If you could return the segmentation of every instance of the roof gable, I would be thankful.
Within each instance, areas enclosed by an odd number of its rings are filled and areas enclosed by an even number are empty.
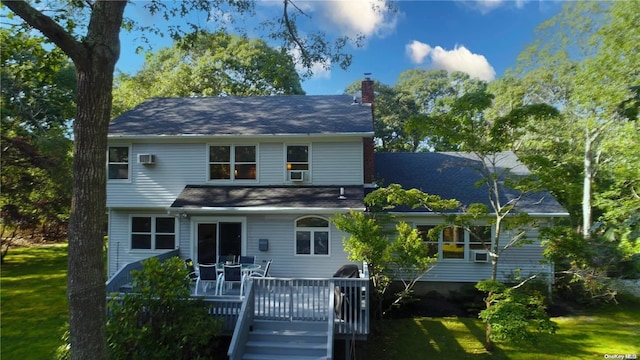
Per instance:
[[[373,135],[372,106],[362,105],[352,105],[352,97],[345,95],[323,96],[284,95],[280,96],[172,98],[155,98],[141,104],[112,120],[109,130],[109,137],[164,136],[248,136],[281,135],[335,134],[354,134]]]
[[[458,152],[441,152],[439,153],[376,153],[375,158],[375,167],[376,180],[387,186],[394,183],[400,185],[406,189],[416,188],[426,193],[437,195],[445,199],[457,199],[465,207],[473,203],[483,203],[490,207],[487,191],[487,185],[475,186],[481,178],[478,170],[481,166],[480,160],[474,154]],[[566,214],[566,210],[555,200],[551,194],[546,191],[528,194],[518,202],[516,209],[523,212],[539,214]],[[497,153],[496,158],[497,172],[503,172],[508,168],[511,174],[520,175],[531,175],[530,171],[518,159],[514,153],[510,152]],[[505,188],[503,192],[503,204],[519,195],[515,190]]]

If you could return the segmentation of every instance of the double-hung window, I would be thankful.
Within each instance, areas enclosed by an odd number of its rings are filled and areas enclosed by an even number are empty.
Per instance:
[[[314,255],[318,256],[329,255],[329,221],[323,218],[317,217],[305,217],[295,221],[295,255]]]
[[[257,180],[257,153],[255,145],[209,145],[209,180]]]
[[[309,146],[305,145],[287,145],[286,150],[286,164],[287,170],[309,170]]]
[[[129,179],[129,146],[109,146],[108,149],[107,159],[108,163],[107,165],[108,169],[108,179],[112,180],[117,179],[125,180]]]
[[[176,221],[174,217],[150,216],[135,216],[131,218],[131,249],[162,250],[169,250],[175,248],[176,234]]]

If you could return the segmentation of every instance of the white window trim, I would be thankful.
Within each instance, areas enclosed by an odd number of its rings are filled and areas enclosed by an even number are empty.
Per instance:
[[[314,215],[308,215],[306,216],[299,217],[294,220],[293,245],[293,252],[294,256],[307,257],[322,257],[322,258],[331,256],[331,222],[326,217]],[[310,242],[310,254],[297,254],[297,231],[311,231]],[[315,254],[314,251],[315,244],[313,235],[315,231],[327,231],[327,254]],[[325,227],[297,227],[297,222],[306,218],[319,218],[327,221],[329,226]]]
[[[115,182],[128,183],[132,182],[132,168],[133,164],[132,157],[132,148],[131,144],[109,144],[107,147],[106,161],[107,181],[110,182]],[[109,149],[113,147],[124,147],[128,148],[128,173],[126,179],[114,178],[109,178],[109,166],[112,164],[124,164],[115,162],[111,163],[109,160]]]
[[[207,181],[213,183],[237,183],[254,184],[258,182],[259,176],[259,160],[260,156],[259,149],[259,144],[251,143],[208,143],[206,149],[207,168],[206,171]],[[255,179],[235,179],[234,169],[236,164],[248,164],[250,163],[244,162],[235,163],[235,146],[251,146],[255,147],[255,155],[256,175]],[[211,179],[210,166],[212,163],[210,159],[210,146],[226,146],[230,147],[230,170],[231,179]]]
[[[179,241],[179,225],[180,227],[177,217],[160,214],[130,214],[129,217],[128,242],[129,252],[165,252],[174,250],[180,248],[178,247]],[[133,248],[132,246],[133,224],[133,217],[151,217],[151,248],[149,249]],[[156,223],[155,218],[172,218],[174,221],[174,245],[172,249],[156,249]],[[159,233],[163,235],[167,233]]]
[[[443,236],[443,230],[440,231],[437,242],[438,246],[438,261],[449,262],[474,262],[471,256],[470,240],[471,236],[468,230],[464,228],[464,233],[463,237],[464,241],[464,246],[463,250],[464,254],[464,258],[443,258],[443,247],[444,243]],[[488,243],[490,250],[492,247],[495,234],[495,230],[492,225],[484,224],[474,224],[470,226],[485,226],[491,228],[491,238],[489,244]],[[417,226],[437,226],[442,224],[429,223],[417,222],[414,225],[414,229],[417,229]],[[454,225],[450,225],[446,227],[454,227]]]
[[[307,177],[304,182],[307,183],[311,181],[312,161],[312,143],[294,143],[285,143],[283,151],[284,177],[284,182],[289,183],[293,182],[289,181],[288,174],[289,168],[288,170],[287,148],[290,146],[306,146],[308,149],[308,156],[307,163],[308,169],[304,171],[306,171]]]

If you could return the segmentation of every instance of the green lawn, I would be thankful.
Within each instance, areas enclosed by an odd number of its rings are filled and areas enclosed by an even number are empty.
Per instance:
[[[381,325],[382,329],[379,336],[365,344],[360,344],[362,348],[358,350],[362,358],[371,359],[519,359],[527,360],[564,359],[604,359],[605,355],[622,354],[635,354],[640,357],[640,300],[627,298],[618,305],[611,305],[581,311],[589,314],[554,318],[560,328],[555,335],[541,335],[534,343],[511,346],[498,343],[498,349],[492,354],[487,353],[483,348],[484,335],[484,324],[477,319],[450,317],[452,318],[422,318],[391,320],[384,320]]]
[[[62,328],[68,319],[66,292],[67,244],[37,247],[10,249],[1,268],[0,287],[1,314],[0,323],[0,359],[51,359],[57,346],[61,345]]]
[[[535,344],[522,346],[508,346],[498,343],[498,350],[492,355],[485,351],[482,344],[484,337],[484,325],[476,319],[460,318],[421,318],[398,320],[386,320],[382,323],[383,331],[366,343],[358,343],[356,351],[361,359],[520,359],[604,359],[606,354],[640,354],[640,301],[627,299],[618,306],[614,305],[584,311],[586,315],[554,318],[559,325],[558,334],[541,336]],[[0,287],[1,314],[0,329],[0,359],[51,359],[56,347],[60,345],[61,328],[68,319],[65,289],[66,281],[67,245],[11,249],[1,270]]]

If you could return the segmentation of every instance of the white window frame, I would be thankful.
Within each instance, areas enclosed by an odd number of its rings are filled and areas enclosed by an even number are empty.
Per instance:
[[[471,256],[471,251],[480,249],[472,249],[470,245],[481,243],[477,241],[471,241],[471,235],[468,230],[458,227],[464,231],[463,240],[464,245],[463,250],[464,258],[444,258],[443,255],[444,246],[443,231],[444,229],[440,231],[437,242],[438,248],[438,261],[453,262],[462,262],[460,261],[474,262],[474,260]],[[490,250],[492,247],[494,236],[494,227],[487,224],[475,224],[470,227],[490,227],[490,242],[485,244]],[[417,222],[413,227],[417,229],[420,226],[431,227],[438,226],[438,224]],[[454,225],[446,227],[455,227]]]
[[[311,170],[312,166],[311,162],[312,156],[312,147],[310,143],[284,143],[284,158],[283,160],[285,171],[284,177],[286,182],[291,182],[289,181],[288,172],[291,170],[302,170],[306,172],[305,182],[307,182],[311,175]],[[288,146],[302,146],[307,147],[307,162],[289,162],[288,155]],[[306,164],[308,168],[304,169],[295,169],[294,165],[298,165],[301,164]]]
[[[112,144],[107,146],[107,165],[106,163],[107,171],[107,180],[110,182],[131,182],[132,164],[132,148],[130,144]],[[127,156],[127,162],[110,162],[110,148],[127,148],[128,153]],[[127,165],[127,178],[110,178],[110,165]]]
[[[218,183],[223,182],[250,183],[254,183],[258,182],[259,174],[259,148],[258,144],[245,144],[241,143],[237,144],[229,143],[211,143],[207,145],[207,181]],[[235,151],[236,147],[255,147],[255,162],[236,162],[235,157]],[[255,179],[236,179],[235,169],[236,165],[246,165],[249,164],[255,164],[255,171],[256,169]],[[210,157],[211,153],[211,147],[230,147],[230,157],[228,162],[212,162]],[[216,164],[225,164],[228,163],[230,168],[230,179],[211,179],[211,165]]]
[[[163,252],[177,249],[179,238],[179,224],[177,219],[172,216],[157,214],[133,214],[129,216],[129,249],[134,252]],[[156,218],[172,219],[174,222],[174,233],[160,233],[156,231]],[[156,235],[170,235],[174,235],[174,246],[170,249],[156,249]],[[136,232],[133,231],[133,218],[151,218],[151,228],[149,232],[144,231]],[[151,238],[150,248],[133,248],[133,236],[137,234],[148,234]]]
[[[326,217],[315,215],[308,215],[306,216],[299,217],[294,220],[293,248],[294,256],[311,257],[331,257],[331,225],[330,221]],[[315,254],[315,232],[326,232],[327,236],[327,254]],[[297,248],[297,243],[298,241],[297,236],[299,231],[309,232],[309,254],[298,253]],[[316,218],[321,219],[327,222],[327,227],[298,227],[298,221],[308,218]]]

